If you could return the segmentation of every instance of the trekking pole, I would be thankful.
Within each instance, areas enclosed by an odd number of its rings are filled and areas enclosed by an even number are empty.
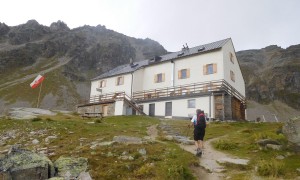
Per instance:
[[[190,126],[188,126],[187,130],[186,137],[188,137]]]

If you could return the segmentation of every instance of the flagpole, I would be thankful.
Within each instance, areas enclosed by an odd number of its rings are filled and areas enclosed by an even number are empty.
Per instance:
[[[42,87],[43,82],[41,82],[40,91],[39,92],[37,104],[37,109],[39,105],[39,101]]]

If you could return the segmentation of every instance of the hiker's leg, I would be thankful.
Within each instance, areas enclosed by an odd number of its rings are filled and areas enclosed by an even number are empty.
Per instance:
[[[201,146],[200,140],[198,140],[197,143],[198,148],[201,149],[202,149]]]
[[[198,143],[197,139],[196,141],[195,139],[195,145],[197,150],[199,148]]]
[[[204,148],[204,144],[202,140],[199,140],[199,146],[202,150]]]

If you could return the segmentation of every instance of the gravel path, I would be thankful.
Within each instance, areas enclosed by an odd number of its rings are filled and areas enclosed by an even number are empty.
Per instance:
[[[209,179],[216,180],[221,179],[225,176],[224,175],[222,172],[225,170],[223,166],[219,165],[217,162],[217,160],[224,158],[228,158],[230,156],[226,154],[218,151],[213,148],[211,144],[212,140],[213,141],[218,139],[212,139],[205,142],[205,147],[203,152],[204,152],[201,158],[199,158],[200,164],[201,167],[205,169],[207,173],[206,172],[205,177],[199,177],[199,179]],[[195,145],[185,145],[181,144],[180,146],[185,150],[194,154],[195,154]]]

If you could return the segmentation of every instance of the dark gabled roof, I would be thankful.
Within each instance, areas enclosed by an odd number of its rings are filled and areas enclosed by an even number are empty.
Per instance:
[[[114,76],[133,72],[139,68],[154,64],[161,62],[172,60],[180,58],[197,54],[203,53],[221,48],[231,39],[229,38],[222,40],[211,43],[198,46],[191,48],[186,48],[181,50],[181,51],[171,53],[164,55],[158,57],[160,57],[158,61],[154,61],[158,58],[156,57],[152,59],[135,62],[132,66],[132,64],[121,65],[97,77],[92,79],[92,80],[96,80]]]
[[[100,75],[101,76],[96,76],[98,77],[91,79],[94,80],[100,79],[113,76],[123,74],[129,73],[133,72],[139,68],[140,68],[148,64],[148,60],[145,60],[141,61],[132,63],[134,64],[129,64],[121,65],[105,73]]]

